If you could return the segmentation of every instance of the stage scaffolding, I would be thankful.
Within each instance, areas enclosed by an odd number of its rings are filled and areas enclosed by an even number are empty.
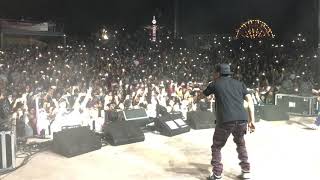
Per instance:
[[[44,44],[49,41],[57,41],[61,44],[66,45],[66,36],[63,31],[63,26],[57,26],[57,24],[49,22],[43,22],[45,23],[30,21],[18,21],[14,20],[0,19],[0,47],[4,49],[7,44],[23,44],[32,45],[37,43]]]

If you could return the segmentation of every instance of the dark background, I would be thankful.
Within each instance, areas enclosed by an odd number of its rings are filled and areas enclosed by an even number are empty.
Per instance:
[[[295,33],[301,32],[307,35],[312,36],[317,27],[317,18],[316,0],[201,0],[201,3],[195,3],[194,1],[186,0],[183,3],[181,10],[181,30],[184,34],[195,33],[205,33],[213,31],[219,33],[235,33],[235,29],[239,28],[240,24],[250,19],[258,19],[264,21],[273,29],[274,33],[285,37]]]
[[[0,17],[3,18],[15,18],[13,19],[24,17],[24,19],[31,18],[35,20],[52,20],[57,22],[64,23],[66,32],[70,34],[87,34],[96,30],[103,25],[112,25],[116,24],[120,26],[125,25],[134,29],[147,24],[151,24],[152,16],[157,14],[161,14],[160,12],[165,12],[166,14],[162,13],[161,17],[161,23],[167,24],[170,19],[171,21],[173,16],[171,8],[174,8],[171,5],[173,1],[169,0],[141,0],[137,1],[131,0],[118,0],[114,1],[106,0],[0,0]]]
[[[174,9],[174,0],[119,0],[115,1],[105,0],[0,0],[0,17],[19,19],[22,17],[37,20],[52,20],[65,24],[65,31],[69,34],[87,34],[96,30],[103,25],[125,25],[129,27],[133,30],[143,25],[150,24],[152,19],[152,15],[160,16],[160,23],[165,24],[173,29]],[[266,22],[273,30],[277,35],[285,37],[298,32],[313,36],[317,30],[317,11],[315,4],[316,0],[203,0],[199,1],[191,0],[180,0],[179,11],[180,31],[182,34],[215,32],[218,33],[235,33],[235,29],[239,27],[241,23],[249,19],[259,19]]]

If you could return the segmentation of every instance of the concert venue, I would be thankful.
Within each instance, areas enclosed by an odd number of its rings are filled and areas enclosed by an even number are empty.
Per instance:
[[[114,1],[82,0],[0,0],[0,180],[85,180],[89,179],[136,180],[227,180],[242,179],[265,180],[320,180],[320,106],[320,0],[314,0],[141,0],[137,1],[121,0]]]

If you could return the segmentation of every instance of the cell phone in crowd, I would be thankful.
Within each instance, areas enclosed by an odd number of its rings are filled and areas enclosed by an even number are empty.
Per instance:
[[[79,86],[73,86],[72,89],[72,94],[75,94],[75,90],[79,90]]]

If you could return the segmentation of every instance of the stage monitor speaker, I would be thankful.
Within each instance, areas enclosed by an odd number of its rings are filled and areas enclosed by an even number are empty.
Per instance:
[[[209,111],[190,111],[192,112],[188,112],[187,117],[188,124],[194,129],[207,129],[214,128],[216,124],[216,118],[214,113]]]
[[[101,140],[98,136],[96,136],[94,132],[90,130],[90,127],[74,127],[76,128],[64,129],[59,132],[53,134],[53,151],[58,154],[62,155],[66,157],[72,157],[86,153],[96,150],[101,149],[102,145]]]
[[[145,109],[130,109],[132,110],[128,110],[122,111],[121,116],[123,116],[119,119],[122,119],[126,121],[130,121],[130,122],[138,127],[143,127],[150,123],[150,120],[147,114]]]
[[[9,170],[15,168],[15,162],[16,158],[15,149],[15,141],[14,134],[10,131],[2,131],[4,132],[0,132],[0,172],[2,171]]]
[[[262,109],[261,111],[262,108],[260,108],[264,106],[254,106],[254,112],[255,118],[255,122],[260,122],[262,115],[261,117],[262,113]],[[248,116],[249,118],[249,113]]]
[[[104,129],[104,135],[108,143],[109,143],[114,146],[129,144],[139,142],[145,141],[145,137],[143,132],[140,128],[129,122],[125,121],[116,121],[118,122],[113,122],[107,125]]]
[[[175,115],[169,115],[167,116],[162,116],[155,120],[155,124],[156,128],[160,133],[162,135],[170,137],[185,133],[190,131],[190,126],[184,121],[180,118],[177,119]]]
[[[274,105],[265,105],[260,107],[261,115],[261,119],[269,121],[274,121],[289,120],[289,116],[287,112],[278,106]]]

